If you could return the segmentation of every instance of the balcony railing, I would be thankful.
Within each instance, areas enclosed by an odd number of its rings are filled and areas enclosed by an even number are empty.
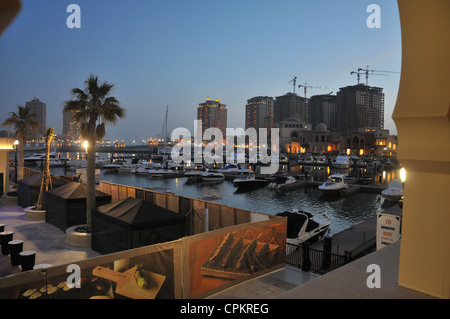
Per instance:
[[[297,245],[286,243],[286,263],[300,268],[304,271],[309,271],[320,274],[324,274],[337,268],[347,263],[352,260],[351,255],[346,251],[344,255],[335,254],[333,253],[310,248],[308,243],[304,243],[301,245]]]

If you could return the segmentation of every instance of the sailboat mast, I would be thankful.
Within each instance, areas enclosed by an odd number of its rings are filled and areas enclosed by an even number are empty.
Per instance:
[[[168,106],[167,104],[165,118],[163,126],[163,131],[162,135],[163,133],[164,143],[164,148],[166,147],[167,137],[167,133],[168,111]]]

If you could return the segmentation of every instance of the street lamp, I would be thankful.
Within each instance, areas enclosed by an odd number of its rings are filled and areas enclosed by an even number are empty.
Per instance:
[[[405,182],[406,178],[406,172],[404,168],[401,168],[400,171],[400,178],[403,184]]]
[[[17,150],[19,143],[19,141],[17,140],[15,140],[14,143],[15,156],[14,163],[14,170],[15,168],[14,175],[14,181],[17,186],[17,178],[18,180],[17,175]]]
[[[84,149],[85,147],[85,153],[87,157],[88,142],[89,141],[84,141],[83,144]]]

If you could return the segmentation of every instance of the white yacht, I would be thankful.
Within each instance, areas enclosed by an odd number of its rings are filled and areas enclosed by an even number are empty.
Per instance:
[[[303,159],[302,164],[305,165],[313,165],[314,163],[314,157],[311,155],[306,155]]]
[[[189,167],[189,168],[184,174],[184,176],[188,178],[188,180],[193,181],[197,181],[201,180],[202,175],[206,172],[207,172],[207,168],[203,165],[200,164],[200,165],[192,167],[193,168]]]
[[[291,210],[280,213],[275,214],[278,216],[287,217],[287,243],[297,245],[299,245],[304,242],[307,241],[311,243],[317,241],[319,237],[324,235],[327,230],[329,229],[331,222],[328,218],[319,216],[314,216],[308,212],[304,212],[296,210]]]
[[[137,165],[135,168],[134,173],[140,175],[145,175],[149,174],[154,170],[160,168],[162,168],[163,167],[159,164],[151,162],[147,162],[146,164]]]
[[[284,185],[291,184],[296,182],[296,180],[294,177],[287,175],[282,174],[284,175],[273,175],[273,177],[275,177],[274,181],[269,183],[268,187],[272,189],[278,189],[282,187]]]
[[[110,170],[113,170],[120,173],[121,172],[131,172],[131,170],[133,167],[133,166],[125,161],[120,160],[116,160],[109,164],[103,165],[103,168]]]
[[[45,157],[45,153],[35,153],[29,156],[24,157],[24,161],[26,164],[30,164],[32,165],[36,164],[42,160],[40,159],[44,159]]]
[[[241,169],[241,168],[240,164],[236,164],[232,163],[233,164],[229,164],[226,166],[217,170],[218,172],[223,173],[238,173]]]
[[[399,179],[395,179],[390,182],[389,187],[382,191],[382,196],[386,198],[386,199],[390,201],[395,201],[393,202],[400,200],[404,193],[403,183]]]
[[[58,158],[55,152],[51,152],[49,155],[49,165],[51,168],[54,167],[63,167],[65,163],[65,161]],[[45,158],[46,156],[44,152],[44,154],[39,161],[38,159],[35,161],[38,166],[41,167],[44,165],[45,165]]]
[[[318,187],[321,191],[322,191],[323,195],[339,195],[341,191],[348,188],[349,186],[345,181],[345,176],[342,174],[332,174],[334,175],[330,175],[329,179],[324,183]]]
[[[266,185],[267,185],[268,181],[266,179],[256,178],[256,177],[255,173],[251,172],[250,173],[244,174],[238,177],[233,180],[233,185],[239,188],[245,188],[250,189],[262,187]]]
[[[219,181],[223,181],[225,178],[224,174],[220,172],[212,170],[211,170],[202,174],[202,178],[201,176],[202,181],[207,182]]]
[[[351,163],[350,157],[346,155],[338,155],[332,165],[333,167],[338,168],[349,168]]]

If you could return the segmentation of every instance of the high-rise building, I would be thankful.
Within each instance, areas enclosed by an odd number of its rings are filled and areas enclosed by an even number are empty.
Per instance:
[[[208,97],[204,103],[200,103],[197,109],[197,119],[202,121],[202,135],[207,128],[215,127],[221,130],[224,137],[226,135],[227,121],[227,109],[225,104],[220,103],[219,99],[212,100]]]
[[[294,93],[288,93],[282,96],[276,97],[274,104],[274,122],[278,123],[288,118],[296,118],[303,122],[307,122],[307,98],[301,97]]]
[[[80,123],[77,122],[73,120],[72,115],[73,117],[73,111],[65,111],[67,112],[63,112],[63,129],[62,134],[64,139],[69,142],[72,141],[80,139],[81,131]]]
[[[357,131],[362,128],[371,127],[369,128],[384,129],[384,96],[383,89],[378,87],[372,87],[361,84],[344,87],[337,93],[337,130],[343,132]]]
[[[260,128],[264,128],[268,129],[268,133],[270,133],[270,130],[273,126],[274,102],[274,98],[266,96],[258,96],[247,100],[245,119],[245,129],[251,127],[255,128],[258,133]]]
[[[45,135],[47,129],[46,124],[46,104],[39,100],[38,98],[34,97],[34,99],[30,101],[27,101],[25,107],[29,109],[30,113],[34,113],[35,115],[35,122],[36,120],[39,124],[39,128],[37,130],[32,132],[30,129],[28,132],[28,139],[39,139],[43,136]]]
[[[312,125],[312,127],[316,127],[319,123],[324,123],[329,131],[335,132],[337,128],[337,120],[336,122],[337,112],[336,95],[331,95],[328,94],[324,95],[319,95],[311,96],[309,103],[309,121]]]

